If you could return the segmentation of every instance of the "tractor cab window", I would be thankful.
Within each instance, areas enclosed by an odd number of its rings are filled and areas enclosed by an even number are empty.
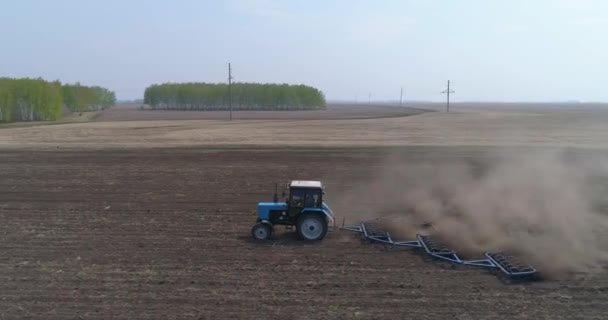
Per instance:
[[[304,207],[304,200],[306,196],[306,194],[304,190],[292,190],[291,193],[290,203],[289,203],[291,207],[301,208]]]
[[[320,192],[316,190],[311,190],[306,194],[305,201],[305,206],[308,207],[320,207]]]
[[[302,208],[306,207],[309,208],[314,207],[316,208],[321,207],[321,189],[292,189],[291,192],[290,202],[289,203],[290,207],[298,208]]]

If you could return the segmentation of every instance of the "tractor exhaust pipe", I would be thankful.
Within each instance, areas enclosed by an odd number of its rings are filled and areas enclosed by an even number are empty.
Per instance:
[[[278,185],[279,184],[275,183],[275,190],[273,198],[273,202],[276,203],[280,202],[278,200]]]

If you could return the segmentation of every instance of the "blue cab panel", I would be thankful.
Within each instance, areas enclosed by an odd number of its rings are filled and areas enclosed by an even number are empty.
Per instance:
[[[262,220],[266,220],[270,219],[270,211],[273,210],[277,210],[282,211],[287,210],[287,204],[283,202],[262,202],[258,204],[258,219]]]

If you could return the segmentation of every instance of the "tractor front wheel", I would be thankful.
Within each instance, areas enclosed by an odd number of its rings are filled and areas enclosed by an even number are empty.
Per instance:
[[[269,239],[272,233],[272,228],[269,224],[265,223],[256,223],[258,224],[254,225],[251,232],[254,239],[261,241]]]
[[[296,225],[298,235],[299,239],[309,241],[317,241],[322,240],[325,236],[328,230],[327,221],[324,217],[318,214],[313,214],[309,213],[305,214],[298,218]]]

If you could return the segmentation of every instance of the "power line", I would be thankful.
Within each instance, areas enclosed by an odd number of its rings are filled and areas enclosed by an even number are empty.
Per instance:
[[[451,90],[450,87],[450,80],[448,80],[447,83],[447,88],[446,90],[441,92],[443,94],[447,94],[447,101],[446,110],[449,114],[450,106],[450,94],[455,93],[455,91]]]
[[[232,91],[231,89],[233,77],[232,76],[231,67],[231,63],[228,63],[228,78],[229,84],[228,88],[229,100],[229,119],[231,122],[233,117],[232,114]]]

